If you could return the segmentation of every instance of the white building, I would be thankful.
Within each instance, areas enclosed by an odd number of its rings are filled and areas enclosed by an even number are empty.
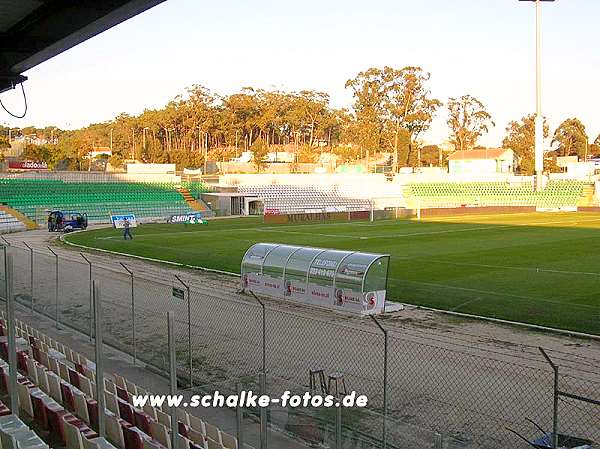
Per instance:
[[[501,149],[477,149],[473,150],[457,151],[448,156],[449,174],[475,174],[498,173],[512,173],[517,162],[513,150],[499,148]]]

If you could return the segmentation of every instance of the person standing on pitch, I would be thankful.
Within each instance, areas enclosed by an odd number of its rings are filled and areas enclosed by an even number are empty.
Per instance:
[[[123,235],[125,240],[127,240],[127,237],[129,237],[132,241],[133,237],[130,231],[130,223],[128,219],[126,217],[123,222],[123,230],[124,228]]]

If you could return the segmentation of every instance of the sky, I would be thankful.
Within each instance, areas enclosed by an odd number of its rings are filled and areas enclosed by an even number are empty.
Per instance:
[[[191,85],[201,84],[220,94],[231,94],[246,86],[292,90],[313,89],[329,93],[333,107],[349,107],[352,103],[351,92],[344,88],[345,81],[370,67],[420,66],[431,73],[430,87],[433,96],[445,102],[450,97],[471,94],[483,102],[497,125],[479,141],[488,147],[500,146],[508,122],[535,111],[535,4],[513,0],[307,0],[299,1],[279,0],[170,0],[91,39],[26,72],[29,79],[25,85],[30,110],[24,119],[13,119],[0,109],[0,123],[17,127],[54,125],[67,130],[112,119],[119,113],[140,114],[144,109],[160,108]],[[548,119],[552,130],[568,117],[581,118],[592,141],[600,132],[600,32],[596,24],[600,13],[600,0],[559,0],[542,4],[543,113]],[[424,139],[428,143],[442,143],[447,137],[446,114],[441,109]],[[22,111],[22,96],[19,89],[2,94],[0,98],[16,114]]]

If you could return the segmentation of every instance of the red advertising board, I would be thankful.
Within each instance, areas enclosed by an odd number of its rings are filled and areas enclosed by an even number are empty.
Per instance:
[[[48,170],[47,162],[25,161],[13,161],[9,163],[8,168],[16,170]]]

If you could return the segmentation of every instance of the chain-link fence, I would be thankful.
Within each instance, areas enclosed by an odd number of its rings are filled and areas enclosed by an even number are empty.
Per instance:
[[[238,294],[215,277],[177,273],[161,269],[148,270],[75,253],[11,246],[15,268],[14,289],[18,304],[57,321],[57,325],[91,335],[91,281],[101,282],[105,342],[164,373],[168,371],[167,311],[175,311],[176,352],[180,382],[193,390],[203,385],[234,383],[232,379],[255,378],[264,370],[267,374],[267,390],[273,394],[288,390],[307,391],[312,379],[320,387],[352,390],[369,397],[369,410],[346,412],[342,431],[349,437],[347,447],[376,447],[386,434],[390,447],[437,447],[441,438],[448,447],[497,448],[522,444],[507,428],[529,437],[534,436],[529,420],[550,431],[554,423],[555,386],[553,369],[536,347],[503,348],[496,351],[478,346],[466,336],[435,333],[393,326],[393,318],[359,319],[334,314],[322,319],[316,309],[284,307],[279,303]],[[600,400],[600,361],[590,352],[583,355],[555,350],[546,351],[559,368],[559,390],[572,395],[557,397],[558,429],[563,432],[600,442],[600,407],[593,402]],[[274,408],[268,413],[273,426],[294,433],[316,435],[319,443],[326,444],[335,428],[336,416],[312,410],[282,410]],[[0,294],[4,295],[4,272],[2,268]],[[582,402],[577,397],[591,398],[592,402]]]

